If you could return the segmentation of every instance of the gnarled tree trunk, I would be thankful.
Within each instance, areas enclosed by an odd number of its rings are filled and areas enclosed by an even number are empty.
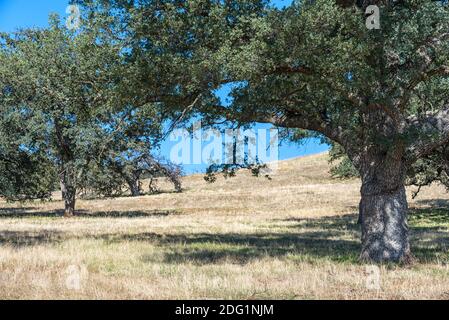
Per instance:
[[[404,186],[405,174],[405,165],[403,160],[399,157],[391,157],[391,155],[376,155],[370,154],[364,158],[361,168],[362,180],[360,211],[360,221],[362,229],[362,251],[360,257],[362,261],[379,263],[386,262],[395,262],[410,263],[412,259],[410,248],[407,220],[408,208],[405,185]]]
[[[379,193],[372,193],[367,192],[362,189],[362,198],[360,204],[360,211],[362,230],[362,248],[361,261],[386,262],[402,262],[407,263],[411,261],[411,257],[408,232],[407,219],[407,215],[408,209],[405,188],[403,185],[394,190],[384,190]]]

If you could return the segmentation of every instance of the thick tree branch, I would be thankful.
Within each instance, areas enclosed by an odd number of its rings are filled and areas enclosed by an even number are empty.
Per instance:
[[[411,164],[418,159],[432,154],[437,148],[448,143],[449,143],[449,106],[444,109],[436,113],[428,113],[423,116],[413,116],[408,119],[408,130],[411,135],[415,137],[414,141],[407,149],[407,159]]]
[[[444,32],[436,36],[432,35],[427,37],[414,48],[413,52],[419,55],[425,62],[418,66],[423,70],[428,67],[430,63],[435,60],[429,56],[427,52],[428,48],[435,49],[445,41],[449,40],[449,32]],[[404,67],[408,67],[408,69],[412,69],[416,67],[413,63],[414,56],[410,56],[405,62],[401,63],[394,63],[390,65],[390,71],[394,72],[404,68]],[[396,54],[396,62],[399,62],[400,60]]]
[[[324,135],[330,139],[344,145],[342,130],[340,127],[334,127],[318,116],[313,115],[291,110],[287,110],[281,113],[273,113],[253,112],[237,113],[233,110],[222,106],[214,106],[214,108],[220,112],[224,117],[230,121],[235,121],[243,123],[255,122],[260,123],[267,123],[272,124],[277,127],[288,128],[294,128],[315,131]]]
[[[431,57],[428,53],[428,48],[435,49],[439,46],[445,41],[449,40],[449,32],[444,32],[436,36],[432,35],[428,37],[416,47],[415,51],[423,60],[421,64],[416,68],[421,71],[417,77],[409,83],[409,85],[405,88],[401,98],[398,103],[398,106],[400,110],[404,109],[409,101],[412,94],[416,87],[421,83],[434,76],[445,76],[449,75],[449,66],[442,66],[438,68],[431,70],[428,69],[435,59],[435,57]],[[400,65],[395,65],[393,66],[396,70],[407,65],[414,68],[411,57],[406,62]]]
[[[310,75],[314,74],[314,71],[311,69],[305,66],[291,67],[293,66],[278,66],[268,74],[299,74]]]
[[[405,90],[403,96],[398,105],[399,109],[399,110],[403,110],[406,106],[410,99],[412,94],[415,89],[420,83],[424,82],[433,77],[438,76],[449,76],[449,66],[441,66],[441,67],[430,70],[425,72],[421,72],[417,78],[410,82],[410,83]]]

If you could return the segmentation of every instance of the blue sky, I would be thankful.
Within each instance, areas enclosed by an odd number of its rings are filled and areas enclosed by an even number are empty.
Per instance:
[[[48,15],[54,12],[59,13],[63,18],[66,14],[65,11],[68,4],[68,0],[0,0],[0,32],[11,32],[20,28],[33,27],[45,27],[48,23]],[[279,159],[287,159],[305,155],[312,154],[324,151],[328,148],[326,145],[320,145],[317,140],[311,139],[307,143],[300,145],[288,143],[283,143],[279,149]],[[185,173],[200,172],[204,172],[206,165],[189,165],[184,167]],[[163,145],[161,152],[164,157],[169,157],[171,148],[176,142],[166,141]],[[293,0],[274,0],[273,4],[280,7],[289,5]],[[225,99],[227,90],[225,89],[218,93],[221,98]],[[255,128],[270,128],[265,125],[259,125]]]
[[[36,26],[43,26],[47,25],[48,19],[48,14],[54,12],[58,13],[62,16],[65,16],[65,10],[68,4],[69,0],[0,0],[0,31],[13,31],[20,27],[20,28]],[[272,3],[280,7],[289,5],[293,0],[276,0]]]

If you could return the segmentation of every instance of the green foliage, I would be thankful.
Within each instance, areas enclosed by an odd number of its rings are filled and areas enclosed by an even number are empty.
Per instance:
[[[424,125],[412,125],[409,117],[423,118],[445,108],[449,99],[447,72],[436,72],[446,65],[449,58],[449,44],[446,32],[449,28],[449,8],[438,1],[419,0],[403,1],[336,1],[322,0],[297,2],[282,11],[269,7],[267,1],[144,1],[140,2],[87,0],[81,2],[87,8],[88,16],[108,30],[126,27],[123,36],[128,47],[127,62],[130,68],[126,76],[128,82],[135,84],[130,92],[133,98],[160,103],[173,116],[181,114],[185,119],[196,111],[201,111],[208,122],[215,122],[226,118],[240,123],[267,122],[280,127],[296,128],[294,140],[318,135],[341,145],[352,160],[344,159],[334,171],[333,175],[348,177],[358,173],[351,163],[367,150],[381,155],[399,152],[411,163],[417,160],[410,150],[416,151],[416,141],[438,142],[444,133],[438,132],[429,133]],[[368,3],[379,5],[382,19],[381,30],[367,30],[365,10]],[[214,90],[227,83],[233,83],[231,106],[220,104],[214,95]]]
[[[431,185],[433,183],[439,183],[445,186],[449,191],[449,151],[448,146],[443,146],[434,153],[418,160],[408,169],[407,174],[406,185],[419,187],[413,194],[413,198],[417,197],[422,187]],[[359,177],[359,173],[341,146],[337,144],[332,144],[330,151],[330,163],[334,164],[331,168],[331,173],[334,178],[347,179]]]
[[[9,135],[9,141],[4,141],[5,155],[13,158],[13,150],[27,150],[29,164],[25,164],[21,153],[23,171],[15,171],[21,177],[9,177],[7,173],[3,174],[4,179],[13,179],[17,189],[4,185],[13,196],[27,179],[32,179],[47,192],[35,192],[37,198],[54,191],[54,181],[60,180],[67,206],[73,207],[75,194],[81,190],[85,193],[106,196],[122,195],[124,185],[136,185],[143,172],[149,176],[156,176],[162,173],[174,182],[177,191],[181,189],[178,170],[170,165],[156,162],[151,155],[163,137],[162,125],[172,117],[179,123],[183,121],[163,105],[135,91],[146,85],[136,72],[143,62],[130,54],[117,39],[111,37],[97,20],[87,23],[78,31],[69,31],[60,22],[58,16],[52,16],[49,29],[28,29],[12,34],[1,34],[0,69],[0,107],[2,112],[21,119],[26,125],[22,130],[19,125],[12,129],[7,122],[0,124],[1,130],[13,130],[14,135]],[[162,95],[166,94],[164,90],[176,91],[176,78],[171,87],[161,79],[154,88]],[[47,174],[42,176],[42,183],[35,176],[44,170]],[[52,184],[45,184],[48,175],[51,175]],[[164,79],[171,81],[173,74],[169,73]],[[153,162],[150,167],[148,158]],[[153,168],[157,164],[159,171]],[[159,63],[158,68],[164,67]]]
[[[30,131],[43,137],[39,148],[57,169],[57,176],[73,189],[92,187],[109,194],[120,187],[117,179],[111,179],[109,184],[101,184],[108,181],[107,177],[118,177],[112,173],[119,167],[122,175],[126,176],[137,159],[154,147],[154,143],[150,139],[158,135],[162,121],[154,112],[155,104],[151,95],[147,97],[132,90],[153,89],[162,95],[185,91],[178,85],[180,78],[176,75],[187,65],[178,54],[180,47],[172,47],[170,51],[150,61],[136,50],[125,57],[129,63],[126,68],[120,68],[120,57],[125,51],[104,33],[85,28],[80,32],[69,32],[59,23],[57,17],[52,17],[51,28],[47,30],[25,30],[14,35],[2,35],[1,70],[0,86],[4,89],[1,96],[2,111],[17,114],[24,112],[33,115],[26,124]],[[139,69],[158,72],[147,78],[156,80],[149,86],[141,77]],[[164,28],[155,30],[169,30],[161,41],[165,46],[173,40],[170,30]],[[176,15],[176,7],[166,8],[175,15],[171,21],[180,22]],[[177,100],[174,94],[165,101],[169,105]],[[141,107],[137,110],[126,106],[133,103]],[[17,137],[15,142],[27,136],[28,132]],[[193,72],[189,70],[189,81],[193,81]],[[194,13],[203,8],[191,6]],[[152,48],[142,48],[148,53],[152,53]],[[170,76],[161,78],[161,71]],[[32,157],[36,157],[36,151],[30,151]],[[135,25],[137,32],[144,27]],[[190,31],[186,24],[184,35]],[[101,178],[95,175],[107,172]],[[170,108],[164,111],[170,114]]]
[[[0,195],[9,201],[18,201],[36,199],[49,199],[57,186],[56,171],[52,163],[46,158],[36,154],[20,151],[16,152],[8,152],[7,156],[0,159]]]
[[[75,32],[67,31],[56,17],[52,17],[50,28],[43,30],[25,30],[13,35],[2,35],[0,41],[0,111],[18,115],[24,113],[31,116],[27,121],[28,130],[13,138],[13,148],[4,143],[5,154],[19,152],[24,146],[30,160],[40,156],[57,168],[57,176],[72,189],[96,189],[102,194],[115,194],[120,188],[120,180],[138,180],[142,159],[148,159],[162,137],[161,126],[168,119],[175,125],[184,125],[194,114],[202,114],[207,122],[216,123],[225,119],[243,124],[257,122],[273,123],[276,127],[297,128],[295,139],[319,135],[342,146],[358,169],[364,167],[355,160],[367,159],[366,154],[391,155],[397,153],[409,163],[437,154],[447,133],[432,129],[422,123],[446,107],[449,100],[448,62],[449,58],[449,8],[436,1],[421,0],[399,1],[369,1],[380,6],[382,18],[381,30],[368,30],[365,25],[364,1],[300,1],[283,10],[274,9],[265,1],[187,1],[169,0],[159,1],[86,0],[77,2],[84,6],[83,28]],[[221,105],[214,92],[225,84],[233,84],[231,105]],[[334,175],[350,176],[354,171],[348,160],[343,160]]]
[[[91,160],[90,147],[96,144],[94,131],[98,120],[105,111],[114,107],[115,87],[118,83],[119,49],[112,45],[101,43],[93,30],[76,33],[69,31],[62,26],[57,17],[52,16],[50,29],[28,29],[10,35],[1,34],[0,67],[0,111],[21,122],[11,129],[8,122],[2,123],[1,130],[12,130],[12,134],[4,144],[7,157],[13,156],[14,149],[25,150],[30,164],[24,167],[33,172],[18,172],[21,178],[16,178],[18,184],[51,168],[44,176],[52,175],[51,181],[59,180],[66,190],[63,194],[67,205],[73,206],[75,193],[80,184],[80,169]],[[47,191],[39,193],[45,196],[53,190],[54,184],[44,179],[44,183],[35,182]],[[12,149],[7,146],[13,144]]]
[[[449,191],[449,146],[442,146],[438,151],[433,154],[418,160],[409,170],[408,173],[407,184],[416,186],[419,188],[414,192],[413,197],[416,197],[419,193],[422,187],[430,185],[435,182],[440,183],[446,187]]]
[[[263,174],[265,178],[270,180],[272,179],[269,174],[266,173],[268,167],[266,164],[254,163],[248,164],[247,162],[242,164],[232,164],[212,165],[207,168],[206,175],[204,176],[204,180],[209,183],[215,183],[217,180],[217,173],[221,173],[225,179],[232,178],[236,176],[238,171],[243,169],[250,171],[253,177],[259,177]]]
[[[0,116],[0,196],[5,198],[10,201],[36,199],[46,199],[50,198],[52,192],[56,187],[58,179],[54,165],[46,153],[43,147],[43,137],[35,129],[34,115],[23,109],[18,112],[14,109],[4,109]]]
[[[333,177],[343,179],[348,179],[356,177],[359,177],[359,173],[352,163],[348,156],[346,154],[344,150],[340,145],[336,144],[332,144],[329,154],[330,158],[329,162],[334,165],[331,167],[330,172]]]

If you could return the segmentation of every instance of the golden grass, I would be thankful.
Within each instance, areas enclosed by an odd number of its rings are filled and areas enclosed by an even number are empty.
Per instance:
[[[251,177],[245,172],[230,180],[219,178],[215,184],[206,184],[201,174],[184,178],[185,192],[181,194],[169,193],[142,197],[84,201],[78,201],[79,217],[67,220],[56,215],[62,206],[61,202],[14,204],[0,203],[0,298],[11,299],[270,299],[445,299],[449,298],[448,235],[449,211],[434,208],[448,206],[449,196],[440,185],[425,189],[416,201],[411,201],[412,245],[418,261],[413,267],[381,266],[380,288],[372,291],[365,285],[368,279],[367,268],[356,261],[360,247],[356,213],[359,199],[359,182],[332,180],[328,173],[327,154],[281,162],[272,180]]]

